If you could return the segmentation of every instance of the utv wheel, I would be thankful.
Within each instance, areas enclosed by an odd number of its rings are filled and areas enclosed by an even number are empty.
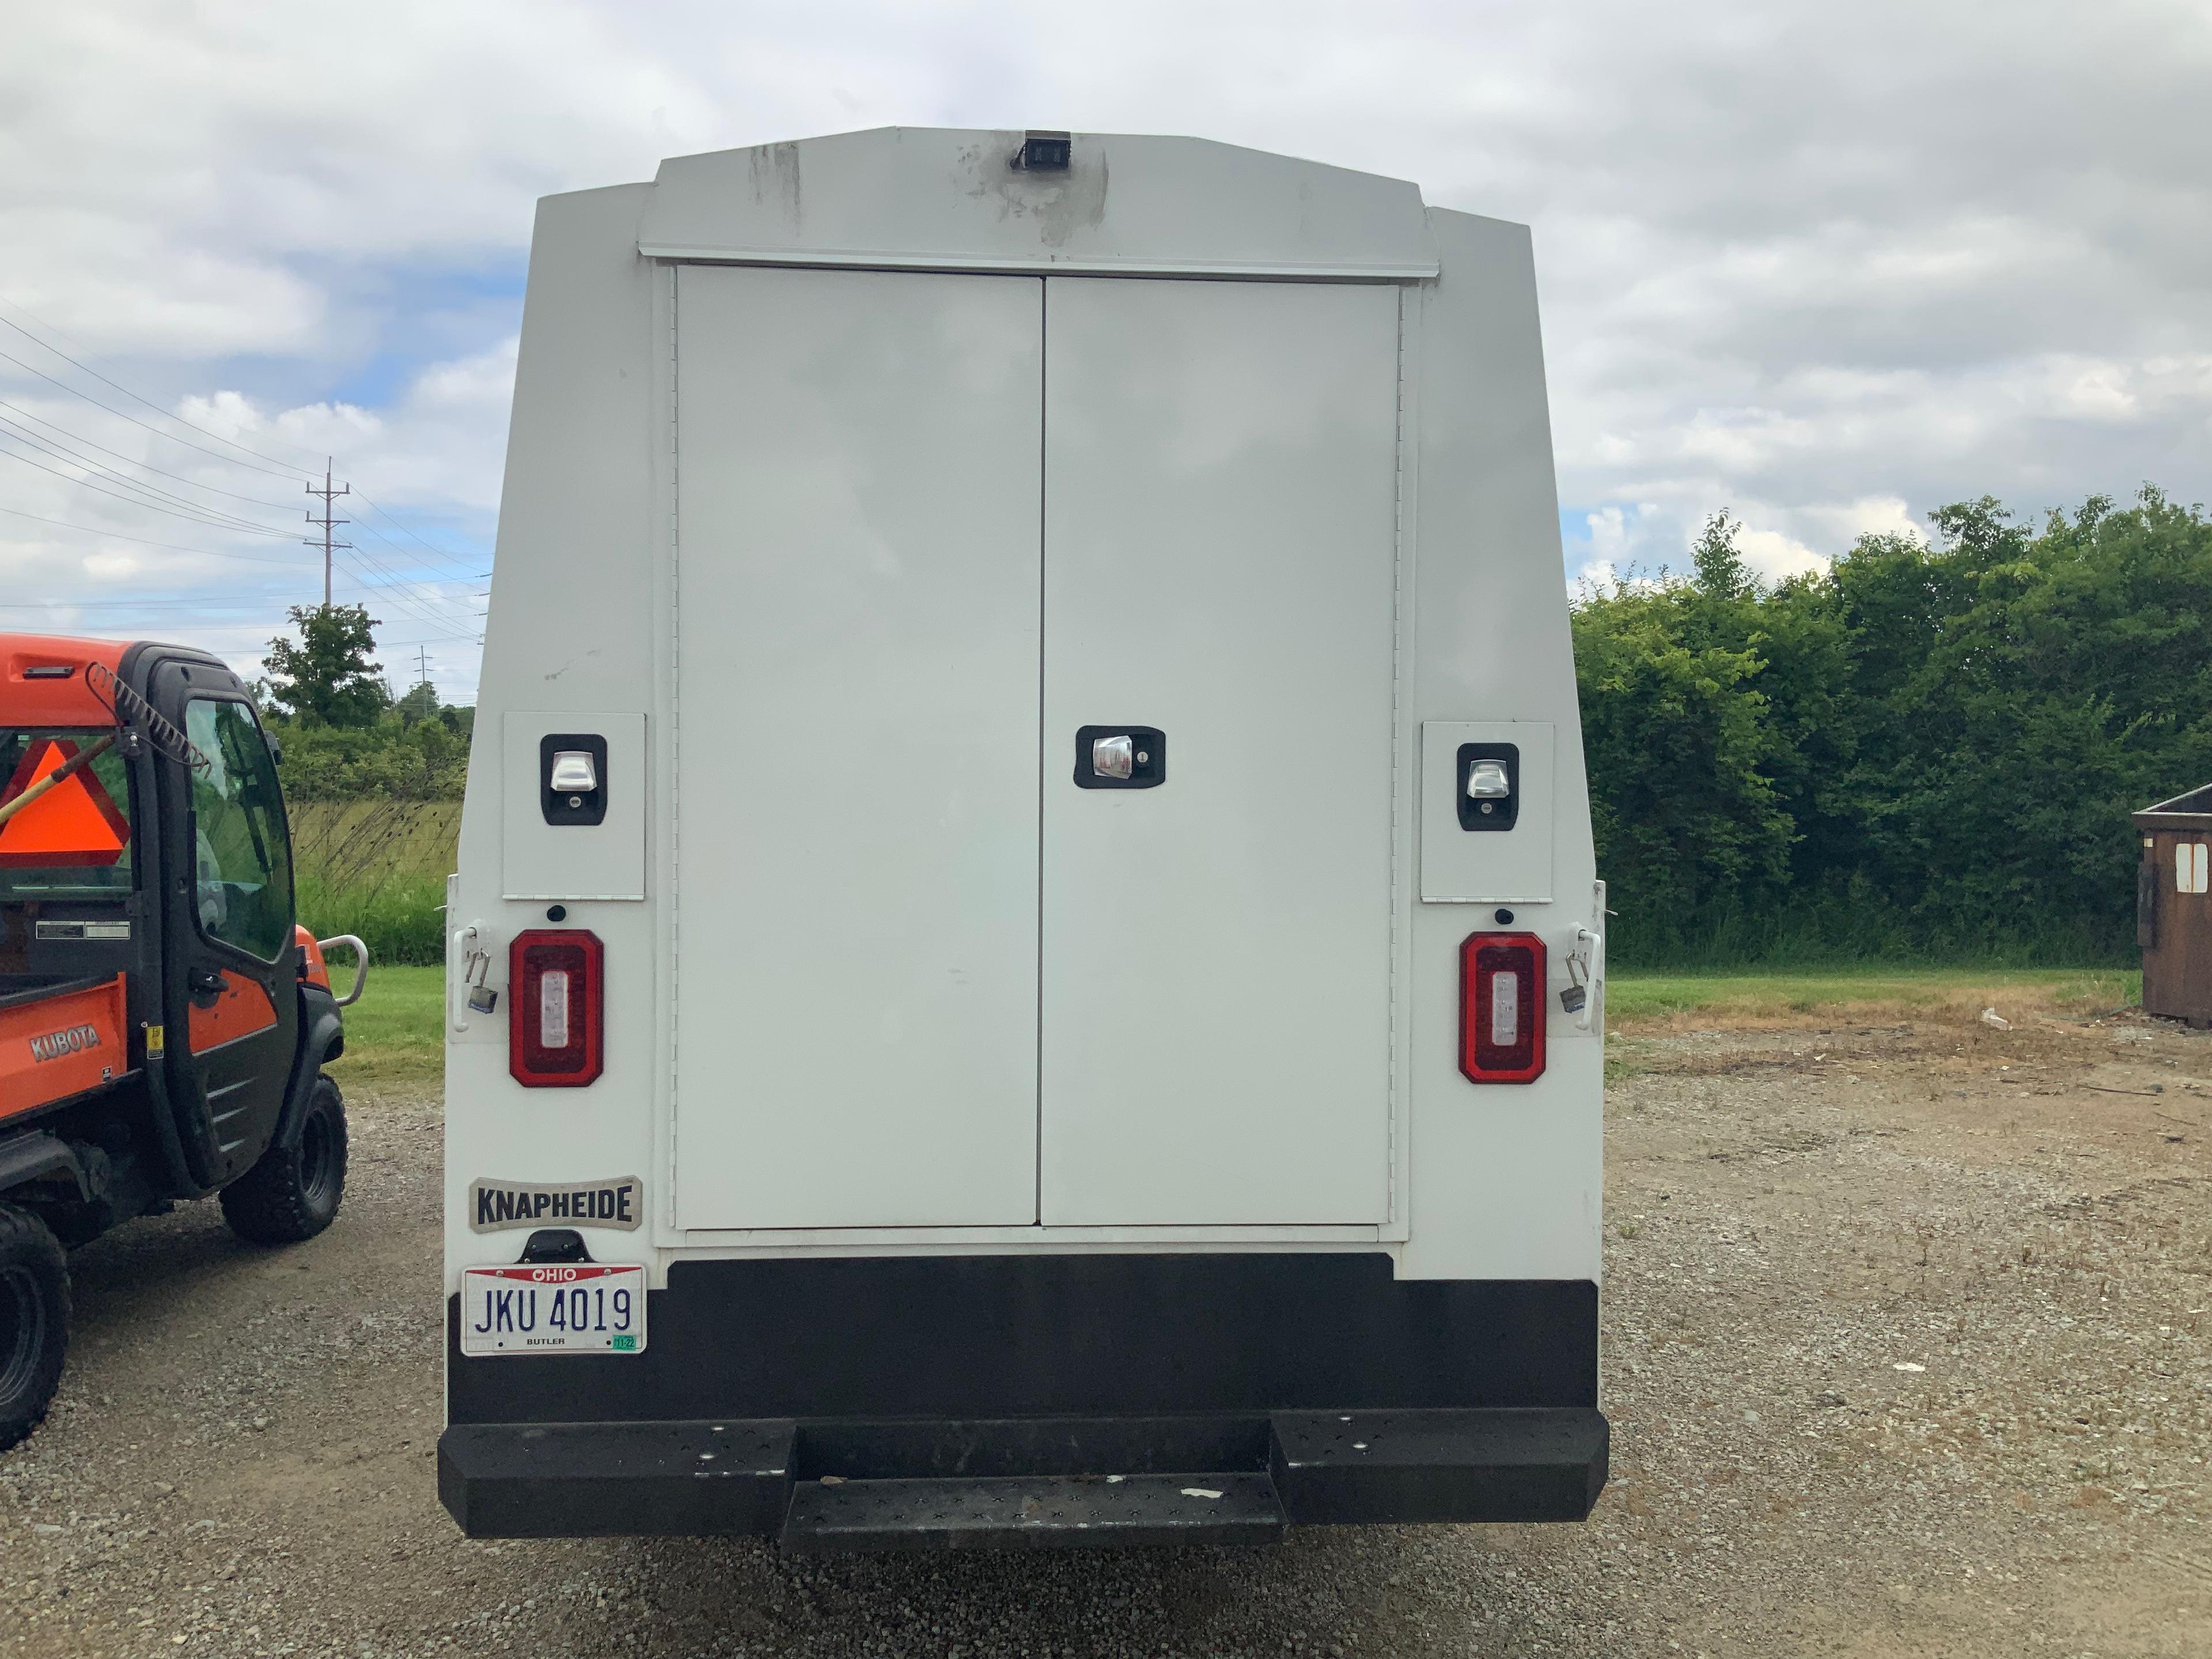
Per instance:
[[[66,1352],[69,1294],[66,1260],[60,1243],[40,1219],[15,1206],[0,1204],[0,1450],[13,1447],[27,1437],[44,1419],[58,1385]]]
[[[334,1082],[319,1074],[311,1086],[305,1116],[291,1145],[272,1145],[252,1168],[219,1194],[227,1222],[239,1237],[257,1243],[278,1244],[301,1242],[325,1231],[337,1214],[343,1195],[349,1153],[342,1095]]]

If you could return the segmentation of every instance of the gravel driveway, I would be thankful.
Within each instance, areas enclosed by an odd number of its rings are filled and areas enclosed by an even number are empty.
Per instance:
[[[234,1243],[210,1204],[125,1229],[74,1257],[78,1334],[61,1401],[46,1429],[0,1462],[0,1652],[33,1655],[2212,1655],[2212,1038],[2160,1026],[2022,1022],[2009,1032],[1969,1025],[1688,1033],[1620,1043],[1610,1108],[1607,1407],[1614,1424],[1614,1480],[1589,1525],[1309,1532],[1279,1548],[781,1560],[757,1543],[704,1540],[469,1543],[434,1503],[432,1452],[440,1422],[435,1102],[356,1095],[354,1183],[339,1224],[309,1246],[267,1253]]]

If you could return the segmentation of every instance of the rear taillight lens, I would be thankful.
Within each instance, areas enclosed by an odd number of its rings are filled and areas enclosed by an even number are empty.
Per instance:
[[[603,1071],[604,950],[599,938],[586,930],[539,930],[519,933],[509,948],[510,1073],[518,1083],[532,1087],[576,1087],[592,1084]]]
[[[1543,941],[1530,933],[1477,933],[1468,937],[1462,948],[1462,1005],[1461,1066],[1465,1076],[1476,1083],[1527,1083],[1540,1076],[1545,1068],[1545,1018],[1546,954]]]

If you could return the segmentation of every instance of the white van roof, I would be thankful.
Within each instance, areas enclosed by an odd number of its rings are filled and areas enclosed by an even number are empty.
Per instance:
[[[1019,131],[888,127],[672,159],[662,163],[640,228],[640,252],[653,258],[886,268],[1402,280],[1436,276],[1440,263],[1419,191],[1414,184],[1218,143],[1182,137],[1074,134],[1066,169],[1029,172],[1015,165],[1026,136]]]

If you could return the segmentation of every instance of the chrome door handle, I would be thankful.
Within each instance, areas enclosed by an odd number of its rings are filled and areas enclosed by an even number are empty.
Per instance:
[[[1158,728],[1139,725],[1115,726],[1092,725],[1078,728],[1073,783],[1086,789],[1149,789],[1164,781],[1165,734]]]

